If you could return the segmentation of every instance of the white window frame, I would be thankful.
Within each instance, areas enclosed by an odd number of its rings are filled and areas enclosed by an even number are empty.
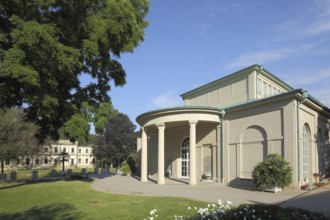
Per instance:
[[[190,171],[190,160],[189,143],[190,145],[189,139],[190,141],[189,137],[185,137],[182,141],[181,143],[180,150],[180,177],[182,178],[186,178],[188,179],[190,175],[189,173]],[[186,175],[183,175],[183,168],[186,167]],[[182,153],[185,149],[186,155],[183,155]],[[185,162],[185,166],[184,164]],[[186,158],[183,158],[184,157]]]
[[[258,96],[262,96],[262,80],[259,78],[257,78],[257,94]]]
[[[271,84],[268,84],[268,89],[267,87],[268,93],[267,91],[267,96],[272,96],[272,88],[273,88]]]
[[[268,90],[267,89],[268,87],[267,82],[264,81],[263,84],[263,95],[264,97],[268,96],[267,93]]]
[[[310,136],[310,132],[308,127],[306,124],[303,126],[302,139],[302,174],[304,182],[308,182],[309,176],[309,163],[310,157],[309,159],[310,142],[311,138]]]

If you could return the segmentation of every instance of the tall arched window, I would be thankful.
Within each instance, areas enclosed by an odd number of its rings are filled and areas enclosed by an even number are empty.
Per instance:
[[[310,140],[310,132],[309,128],[307,124],[305,124],[303,128],[302,137],[302,173],[304,181],[304,182],[308,182],[309,172],[309,158]]]
[[[189,176],[189,166],[190,160],[189,151],[190,141],[189,136],[182,141],[181,148],[181,177],[186,178],[190,177]]]

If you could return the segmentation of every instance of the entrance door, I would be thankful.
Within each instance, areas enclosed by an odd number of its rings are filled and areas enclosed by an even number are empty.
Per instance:
[[[182,143],[181,146],[181,177],[184,178],[189,178],[190,162],[189,147],[189,142],[190,142],[189,138],[185,138]]]

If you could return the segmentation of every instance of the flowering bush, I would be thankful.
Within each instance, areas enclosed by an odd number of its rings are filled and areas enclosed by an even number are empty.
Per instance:
[[[179,216],[174,216],[174,220],[194,219],[222,219],[222,218],[226,212],[232,208],[232,203],[229,201],[224,202],[219,199],[218,200],[216,204],[208,204],[208,206],[204,208],[200,208],[194,207],[195,208],[188,207],[189,214],[187,217]]]
[[[143,220],[153,220],[157,218],[158,218],[157,210],[156,209],[152,209],[154,210],[151,210],[149,215],[151,215],[146,219]]]
[[[321,213],[308,211],[303,209],[290,207],[288,208],[283,208],[275,205],[253,204],[243,204],[237,207],[233,207],[231,201],[223,202],[220,200],[215,204],[208,204],[206,208],[188,207],[188,212],[187,216],[178,216],[176,215],[172,218],[175,220],[204,220],[237,219],[248,220],[253,219],[257,220],[270,219],[295,219],[318,220],[323,220],[330,219],[330,216],[327,216]],[[153,209],[155,210],[150,211],[150,216],[146,220],[153,220],[158,218],[157,210]]]

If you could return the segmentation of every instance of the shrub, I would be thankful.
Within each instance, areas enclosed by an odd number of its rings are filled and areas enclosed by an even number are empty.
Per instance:
[[[132,174],[136,174],[137,172],[137,157],[136,152],[131,152],[127,158],[126,160],[130,168],[130,170]]]
[[[266,187],[273,186],[283,188],[287,186],[291,183],[292,179],[292,169],[289,165],[289,163],[284,160],[283,157],[277,154],[270,154],[265,160],[257,165],[254,169],[252,174],[253,176],[254,181],[257,186],[263,190]]]
[[[131,170],[129,165],[126,160],[122,162],[121,166],[121,170],[125,176],[126,175],[132,172],[131,171]]]
[[[87,178],[83,176],[78,174],[74,174],[70,176],[71,179],[76,180],[86,179]]]

